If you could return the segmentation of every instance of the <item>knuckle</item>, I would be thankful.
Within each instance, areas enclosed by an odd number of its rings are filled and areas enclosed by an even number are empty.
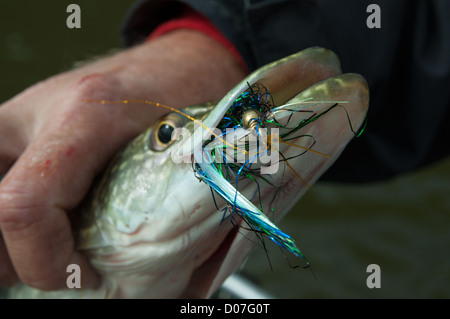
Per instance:
[[[82,98],[87,99],[106,99],[110,98],[112,93],[117,91],[120,86],[120,81],[117,80],[115,76],[107,74],[99,73],[91,73],[84,76],[77,82],[75,87],[76,95]]]
[[[116,100],[119,99],[122,85],[120,81],[113,75],[98,73],[91,73],[78,79],[73,87],[73,92],[64,107],[60,108],[61,113],[58,122],[58,131],[65,130],[69,132],[76,132],[76,136],[81,136],[83,133],[96,131],[101,132],[103,127],[113,127],[121,122],[121,113],[124,108],[118,107],[114,107],[104,101]]]
[[[0,190],[0,223],[2,231],[6,233],[22,232],[23,230],[28,229],[39,220],[39,215],[33,212],[39,211],[39,203],[37,203],[28,195],[23,192],[11,189],[7,190],[3,186]]]

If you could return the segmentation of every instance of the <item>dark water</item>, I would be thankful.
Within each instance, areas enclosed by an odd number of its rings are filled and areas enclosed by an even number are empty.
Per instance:
[[[118,32],[119,25],[123,17],[134,1],[130,0],[112,1],[101,0],[95,1],[84,0],[78,1],[61,0],[55,1],[47,0],[41,1],[23,0],[19,1],[7,0],[0,0],[0,67],[1,73],[0,102],[18,93],[28,86],[58,72],[71,68],[75,62],[104,54],[111,48],[116,48],[120,47]],[[70,13],[66,13],[67,5],[77,3],[81,9],[81,29],[69,29],[66,24],[66,20]]]
[[[263,287],[278,297],[293,298],[450,298],[450,161],[446,160],[431,167],[382,183],[366,185],[345,186],[338,184],[316,184],[303,198],[281,223],[280,227],[294,237],[298,245],[311,262],[315,277],[307,270],[290,268],[284,256],[274,246],[270,251],[270,257],[274,270],[270,271],[265,254],[261,251],[256,251],[246,264],[245,270],[252,274]],[[368,289],[365,281],[369,275],[366,271],[369,264],[379,264],[381,272],[381,288]],[[290,257],[291,263],[295,263],[295,259]]]
[[[260,249],[247,261],[244,271],[262,286],[277,297],[300,298],[450,298],[450,159],[430,167],[383,183],[350,186],[334,184],[318,184],[301,200],[282,223],[281,228],[292,235],[311,263],[315,277],[310,270],[292,269],[277,248],[271,246],[270,257],[274,271],[270,270],[265,254]],[[104,54],[111,48],[119,48],[118,27],[124,14],[133,1],[76,1],[82,9],[82,29],[70,29],[66,28],[66,7],[74,1],[22,1],[0,0],[0,102],[5,101],[28,86],[53,74],[71,68],[76,61]],[[378,264],[381,269],[381,289],[369,289],[366,284],[367,274],[366,269],[369,264]],[[289,258],[292,265],[296,264],[295,258]]]

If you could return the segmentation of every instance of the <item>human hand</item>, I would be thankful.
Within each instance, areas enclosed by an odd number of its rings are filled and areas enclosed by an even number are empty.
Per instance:
[[[19,279],[26,284],[44,290],[53,290],[65,287],[67,276],[66,269],[69,264],[83,265],[82,271],[83,287],[92,287],[98,283],[98,277],[80,253],[74,250],[74,242],[68,213],[74,211],[87,193],[95,176],[101,171],[109,159],[125,142],[145,129],[165,111],[160,109],[149,109],[149,105],[109,105],[85,103],[86,99],[120,100],[125,99],[149,99],[173,106],[186,105],[218,98],[232,87],[244,75],[233,57],[213,40],[197,32],[182,30],[173,32],[154,41],[38,83],[4,104],[0,108],[0,175],[8,172],[0,184],[0,227],[2,234],[0,241],[0,285],[12,285]]]
[[[141,108],[131,106],[127,107],[84,103],[86,97],[100,98],[113,97],[125,94],[114,75],[97,74],[84,75],[86,70],[78,70],[54,77],[36,85],[4,104],[0,109],[0,172],[4,173],[10,165],[14,164],[0,185],[0,222],[4,243],[0,243],[1,284],[11,284],[15,282],[15,273],[27,284],[44,289],[56,289],[61,287],[67,277],[66,269],[69,264],[82,265],[83,281],[95,286],[97,276],[79,252],[74,251],[74,243],[68,213],[74,210],[88,191],[93,179],[102,169],[108,160],[123,143],[144,129],[151,123],[152,117]],[[8,247],[9,258],[3,245]]]

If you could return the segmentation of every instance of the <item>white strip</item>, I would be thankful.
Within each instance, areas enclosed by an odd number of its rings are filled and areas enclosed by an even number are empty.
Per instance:
[[[231,294],[233,298],[244,299],[274,299],[274,296],[263,290],[261,288],[242,276],[235,274],[233,274],[227,278],[220,288]]]

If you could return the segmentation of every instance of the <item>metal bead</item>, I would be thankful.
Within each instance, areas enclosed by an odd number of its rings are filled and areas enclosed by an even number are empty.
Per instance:
[[[259,113],[255,110],[248,110],[246,111],[245,111],[242,117],[242,124],[245,129],[255,129],[259,121]]]

